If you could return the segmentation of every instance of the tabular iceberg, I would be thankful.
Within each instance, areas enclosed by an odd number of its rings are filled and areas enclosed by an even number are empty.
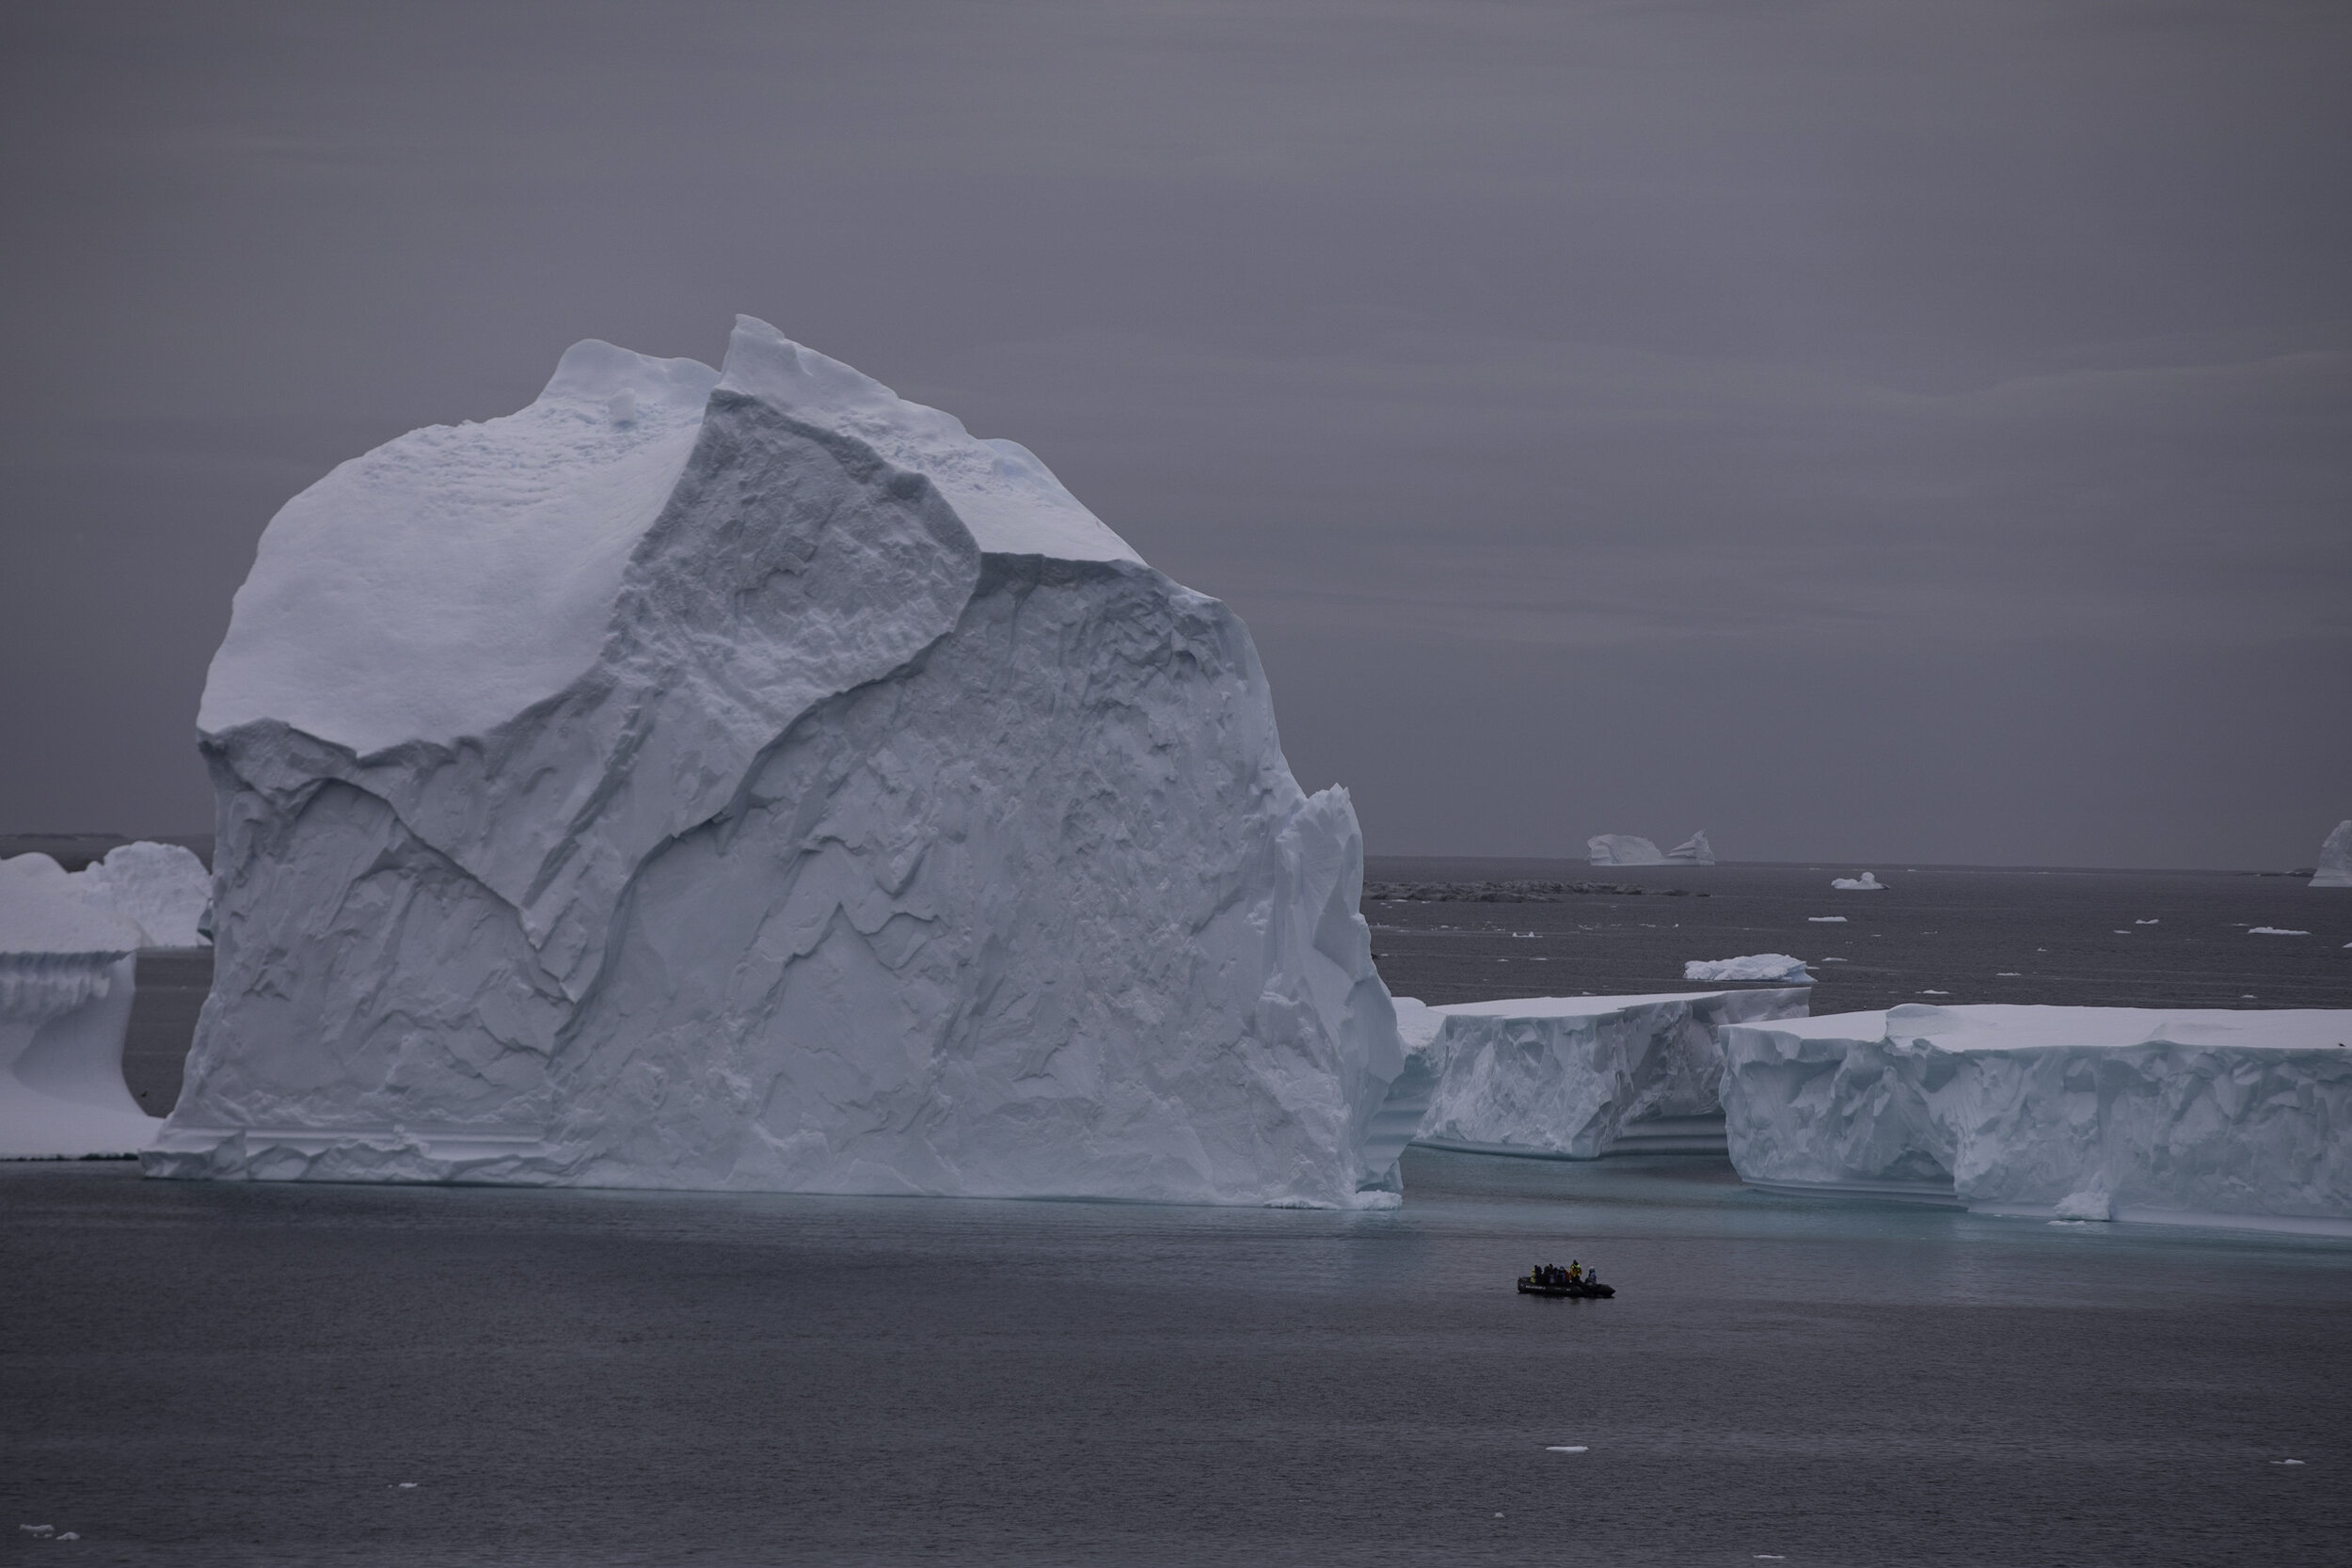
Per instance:
[[[513,1182],[1333,1205],[1387,1200],[1366,1145],[1403,1052],[1359,912],[1361,840],[1345,793],[1302,794],[1280,754],[1266,685],[1246,629],[1225,607],[1151,570],[1022,447],[990,441],[746,317],[721,370],[580,343],[530,408],[483,424],[419,431],[336,469],[271,522],[209,678],[199,726],[218,793],[216,972],[181,1100],[147,1168],[154,1175]]]
[[[0,861],[0,1158],[70,1157],[133,1152],[150,1144],[161,1123],[141,1111],[123,1080],[121,1059],[135,990],[135,955],[145,937],[138,924],[119,911],[109,892],[84,873],[68,874],[47,855],[30,854]]]
[[[1803,1015],[1811,992],[1793,988],[1633,996],[1533,998],[1427,1007],[1398,998],[1397,1007],[1415,1058],[1437,1076],[1416,1139],[1437,1147],[1581,1159],[1623,1152],[1720,1152],[1724,1148],[1719,1094],[1724,1057],[1716,1035],[1727,1023]]]
[[[1684,966],[1684,979],[1703,982],[1772,981],[1812,983],[1804,959],[1781,954],[1762,954],[1743,956],[1721,960],[1688,960]]]
[[[1904,1198],[2008,1214],[2243,1227],[2352,1235],[2352,1011],[2163,1010],[1990,1005],[1923,1006],[1727,1027],[1723,1033],[1726,1129],[1732,1160],[1744,1180],[1765,1189]]]
[[[2324,842],[2315,871],[2308,885],[2314,888],[2352,888],[2352,819],[2346,819],[2336,827]]]

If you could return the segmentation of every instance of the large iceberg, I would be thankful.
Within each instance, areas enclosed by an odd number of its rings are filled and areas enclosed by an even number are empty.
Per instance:
[[[960,423],[744,318],[720,371],[588,341],[569,350],[539,400],[509,418],[416,432],[337,468],[272,520],[209,677],[199,724],[218,796],[216,971],[179,1102],[147,1169],[164,1176],[556,1183],[1348,1206],[1387,1201],[1372,1128],[1404,1057],[1359,912],[1361,838],[1345,793],[1302,794],[1283,759],[1258,657],[1232,611],[1151,569],[1017,444],[971,438]]]
[[[2352,887],[2352,819],[2345,819],[2332,831],[2323,844],[2317,866],[2309,885],[2315,888]]]
[[[183,846],[136,841],[113,847],[100,862],[76,874],[94,895],[110,901],[116,911],[140,927],[142,946],[152,948],[193,948],[210,945],[205,930],[211,901],[211,877],[197,854]]]
[[[1724,1029],[1724,1096],[1730,1154],[1744,1181],[1769,1190],[1904,1198],[2005,1214],[2247,1227],[2352,1235],[2352,1010],[2173,1010],[1985,1005],[1924,1006],[1739,1025]]]
[[[1627,996],[1540,997],[1427,1007],[1404,997],[1395,1003],[1413,1063],[1432,1083],[1415,1140],[1439,1148],[1580,1159],[1629,1152],[1721,1152],[1724,1148],[1719,1092],[1723,1057],[1717,1033],[1731,1022],[1801,1016],[1809,1006],[1809,990],[1791,988]],[[1397,1080],[1400,1089],[1415,1080],[1410,1069]]]
[[[135,954],[146,939],[138,923],[120,912],[109,892],[85,873],[68,874],[49,856],[36,853],[0,860],[0,1158],[64,1157],[133,1152],[150,1144],[161,1123],[140,1110],[122,1078],[122,1054],[135,991]]]

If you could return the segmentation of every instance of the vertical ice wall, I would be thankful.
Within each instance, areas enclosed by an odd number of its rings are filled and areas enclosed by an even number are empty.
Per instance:
[[[1021,447],[990,441],[746,318],[721,372],[582,343],[532,406],[502,420],[417,432],[337,469],[272,521],[208,684],[200,723],[219,798],[217,969],[181,1101],[149,1170],[161,1175],[553,1182],[1348,1205],[1367,1200],[1366,1138],[1403,1055],[1359,911],[1361,842],[1344,792],[1304,796],[1282,760],[1263,671],[1237,618],[1146,566]]]
[[[2352,1010],[2181,1010],[1989,1006],[1895,1009],[1726,1028],[1724,1094],[1731,1157],[1745,1181],[1771,1189],[1910,1198],[1999,1213],[2298,1229],[2352,1235]]]

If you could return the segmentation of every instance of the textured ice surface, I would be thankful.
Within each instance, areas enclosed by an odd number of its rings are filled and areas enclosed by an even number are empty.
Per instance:
[[[589,342],[569,352],[539,402],[505,420],[415,433],[335,470],[272,522],[207,685],[201,728],[219,799],[215,978],[179,1103],[149,1170],[164,1175],[487,1181],[1353,1205],[1394,1165],[1366,1149],[1402,1052],[1359,913],[1361,842],[1344,792],[1301,793],[1279,752],[1266,685],[1246,630],[1226,608],[1149,569],[1022,448],[992,442],[746,318],[720,372]]]
[[[0,1159],[133,1152],[150,1143],[161,1122],[141,1112],[122,1079],[121,1057],[133,998],[135,953],[143,939],[139,927],[118,911],[112,897],[85,873],[69,875],[47,855],[31,854],[0,861]]]
[[[1706,982],[1761,981],[1812,982],[1804,959],[1781,954],[1747,955],[1722,960],[1688,960],[1684,966],[1684,979]]]
[[[1991,1212],[2352,1232],[2352,1010],[2166,1010],[1989,1005],[1926,1006],[1748,1024],[1724,1030],[1725,1125],[1732,1157],[1744,1180],[1778,1190],[1843,1192],[1945,1202]]]
[[[2345,819],[2332,831],[2323,844],[2315,872],[2309,885],[2315,888],[2352,888],[2352,819]]]
[[[1834,890],[1853,891],[1883,891],[1887,886],[1878,880],[1873,872],[1864,871],[1856,878],[1834,878],[1830,885]]]
[[[1420,1125],[1419,1140],[1444,1147],[1588,1159],[1632,1148],[1721,1148],[1718,1090],[1723,1060],[1716,1035],[1726,1022],[1803,1015],[1810,991],[1796,988],[1631,996],[1530,998],[1426,1008],[1400,998],[1397,1006],[1412,1060],[1426,1060],[1438,1080]]]

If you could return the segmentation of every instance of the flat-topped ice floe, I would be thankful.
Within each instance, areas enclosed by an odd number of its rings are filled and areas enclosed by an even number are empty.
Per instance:
[[[1812,984],[1805,960],[1783,954],[1759,954],[1717,960],[1689,960],[1683,965],[1685,980],[1718,983],[1734,982],[1776,982]]]
[[[1225,607],[1154,572],[1020,446],[989,440],[746,317],[721,369],[580,343],[531,407],[500,420],[415,432],[334,470],[271,522],[207,684],[199,726],[220,800],[216,975],[180,1102],[148,1167],[153,1175],[549,1183],[1327,1205],[1387,1203],[1366,1145],[1403,1053],[1359,915],[1361,840],[1345,793],[1302,794],[1280,754],[1265,680],[1245,627]]]
[[[69,874],[46,854],[29,854],[0,861],[0,1158],[52,1158],[134,1152],[151,1144],[161,1123],[141,1111],[123,1081],[121,1059],[135,989],[135,954],[147,938],[138,922],[120,912],[110,891],[87,872]]]
[[[1809,990],[1792,988],[1598,997],[1542,997],[1428,1007],[1401,997],[1396,1005],[1415,1071],[1400,1078],[1399,1086],[1425,1078],[1431,1085],[1415,1140],[1439,1148],[1579,1159],[1630,1152],[1721,1152],[1724,1147],[1719,1089],[1723,1059],[1716,1033],[1728,1022],[1801,1016],[1808,1006]]]
[[[1745,1181],[1769,1190],[1904,1198],[2003,1214],[2239,1227],[2352,1235],[2352,1010],[2173,1010],[1985,1005],[1925,1006],[1737,1025],[1724,1029],[1725,1122],[1732,1160]]]

